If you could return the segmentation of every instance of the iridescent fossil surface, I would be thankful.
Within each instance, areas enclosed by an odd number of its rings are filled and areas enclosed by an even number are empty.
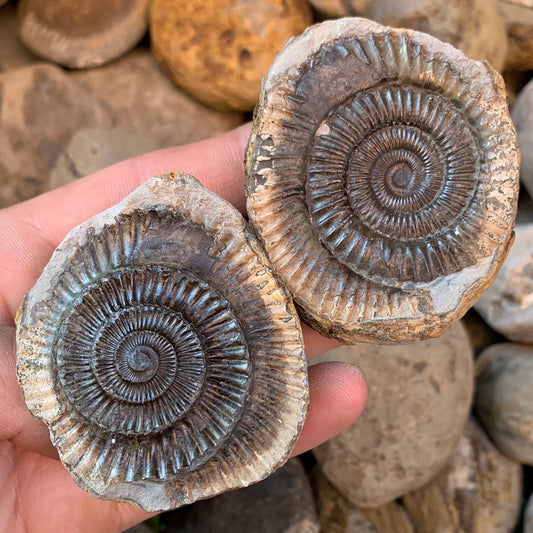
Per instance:
[[[251,222],[279,276],[290,290],[304,319],[322,333],[348,343],[360,341],[395,343],[439,335],[465,312],[491,282],[504,259],[512,236],[518,191],[518,151],[501,78],[485,64],[467,59],[461,52],[423,33],[388,28],[364,19],[352,18],[326,22],[312,27],[285,47],[265,77],[247,153],[247,207]]]
[[[271,274],[267,260],[240,214],[229,204],[201,186],[193,177],[181,173],[154,177],[124,201],[73,230],[60,245],[39,280],[28,293],[17,318],[18,376],[31,412],[47,423],[59,456],[78,484],[98,497],[126,501],[151,511],[168,509],[257,481],[267,476],[287,459],[306,416],[308,399],[306,366],[298,317],[288,295]]]

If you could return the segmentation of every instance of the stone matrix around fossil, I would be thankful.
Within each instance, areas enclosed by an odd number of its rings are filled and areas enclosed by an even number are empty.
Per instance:
[[[229,204],[200,185],[192,176],[174,173],[154,177],[119,204],[74,229],[59,246],[34,287],[28,293],[17,316],[17,371],[30,412],[46,422],[62,461],[78,484],[96,496],[128,502],[150,511],[166,510],[261,480],[286,461],[298,435],[307,411],[308,396],[306,366],[298,317],[286,291],[277,283],[259,246],[240,214]]]
[[[460,51],[427,35],[413,31],[388,28],[364,19],[346,18],[315,25],[286,45],[265,76],[246,156],[247,211],[252,224],[278,274],[292,294],[303,318],[321,333],[348,343],[363,341],[394,343],[440,335],[447,327],[462,316],[494,278],[505,257],[511,240],[517,202],[519,158],[516,137],[507,106],[502,78],[486,64],[467,59]]]

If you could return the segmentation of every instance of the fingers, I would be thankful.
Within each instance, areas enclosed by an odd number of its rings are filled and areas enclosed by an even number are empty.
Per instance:
[[[359,416],[364,408],[367,392],[365,379],[361,371],[356,367],[340,362],[327,362],[309,367],[310,405],[308,416],[299,439],[293,451],[293,455],[297,455],[314,447],[329,439],[353,423]]]
[[[141,184],[153,175],[174,170],[183,171],[194,175],[207,187],[231,202],[242,211],[244,210],[244,152],[251,126],[245,125],[219,137],[180,147],[165,149],[121,162],[80,180],[22,203],[0,211],[0,240],[2,244],[0,252],[0,288],[8,288],[9,292],[0,295],[0,323],[10,325],[26,291],[32,286],[58,244],[72,228],[96,214],[119,202]]]

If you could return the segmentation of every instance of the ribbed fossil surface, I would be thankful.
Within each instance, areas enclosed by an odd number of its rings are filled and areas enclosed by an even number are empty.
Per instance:
[[[501,78],[485,64],[467,59],[461,52],[423,33],[384,27],[363,19],[347,18],[315,25],[283,49],[266,75],[247,152],[247,207],[251,222],[277,272],[291,292],[305,319],[322,333],[349,343],[364,341],[389,343],[437,336],[468,309],[494,277],[505,256],[512,235],[518,190],[518,151]]]
[[[34,288],[30,290],[18,315],[18,374],[30,411],[47,423],[63,463],[82,487],[99,497],[127,501],[150,511],[168,509],[260,480],[285,462],[301,429],[308,402],[306,367],[298,318],[289,297],[272,275],[266,258],[237,210],[183,173],[157,176],[119,204],[73,230],[58,248]]]

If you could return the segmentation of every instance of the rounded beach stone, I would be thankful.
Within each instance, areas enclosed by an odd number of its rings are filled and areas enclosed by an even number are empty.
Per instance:
[[[475,422],[471,421],[466,425],[465,432],[449,465],[427,485],[404,496],[403,502],[418,533],[511,533],[517,521],[520,509],[522,486],[522,470],[520,464],[506,458],[497,451]]]
[[[492,346],[483,352],[476,362],[476,381],[475,410],[490,437],[502,453],[519,462],[533,466],[533,346],[505,343]]]
[[[36,54],[49,60],[71,68],[85,68],[100,65],[118,57],[132,48],[141,38],[147,30],[147,19],[149,0],[75,0],[21,0],[19,4],[20,38],[29,49]]]
[[[528,70],[533,69],[533,3],[529,0],[498,0],[497,4],[500,12],[506,24],[508,41],[508,45],[505,66],[508,70]]]
[[[247,0],[236,2],[229,0],[153,0],[151,5],[150,30],[153,50],[157,58],[166,66],[176,84],[206,104],[219,109],[249,111],[255,106],[260,90],[261,80],[275,56],[291,36],[301,33],[312,21],[310,10],[302,0]]]
[[[2,103],[0,112],[0,207],[19,202],[46,191],[52,168],[75,132],[84,127],[101,126],[106,127],[111,125],[111,118],[102,105],[92,96],[74,81],[60,68],[47,64],[38,64],[0,74],[0,92]]]
[[[383,24],[401,28],[408,28],[427,33],[458,48],[471,59],[488,61],[495,70],[502,71],[506,55],[507,48],[506,29],[502,18],[496,6],[495,0],[450,0],[446,2],[439,0],[375,0],[368,11],[368,17]]]
[[[244,122],[243,114],[234,112],[220,112],[207,107],[174,85],[167,75],[163,73],[160,66],[149,50],[139,48],[122,58],[107,65],[95,69],[71,71],[70,76],[105,106],[113,120],[113,125],[136,131],[153,139],[159,147],[185,144],[220,134],[236,127]]]
[[[65,150],[60,156],[50,176],[49,189],[53,189],[67,184],[82,177],[98,171],[119,161],[162,148],[153,137],[141,132],[120,128],[85,128],[78,131],[72,138]]]
[[[359,366],[365,374],[368,385],[368,398],[366,407],[360,418],[349,428],[313,451],[324,473],[333,485],[354,504],[364,507],[378,506],[391,501],[405,493],[421,486],[431,479],[446,463],[455,449],[468,416],[473,388],[473,358],[467,335],[462,325],[458,323],[440,338],[416,342],[409,345],[385,346],[359,344],[355,346],[337,348],[320,357],[318,361],[341,360]]]
[[[320,13],[328,17],[334,18],[350,16],[367,16],[371,4],[376,0],[310,0],[310,4]]]
[[[313,476],[313,488],[315,493],[318,517],[323,533],[414,533],[414,527],[406,511],[400,504],[393,502],[377,507],[369,508],[362,508],[358,507],[345,498],[327,479],[321,472],[317,471]]]
[[[520,177],[522,183],[528,191],[529,195],[533,198],[533,80],[524,86],[518,95],[515,102],[512,113],[512,119],[517,131],[519,145],[521,152]]]
[[[533,343],[533,223],[519,224],[515,227],[515,240],[510,249],[509,254],[495,280],[475,305],[475,309],[491,327],[512,341],[520,343]]]

